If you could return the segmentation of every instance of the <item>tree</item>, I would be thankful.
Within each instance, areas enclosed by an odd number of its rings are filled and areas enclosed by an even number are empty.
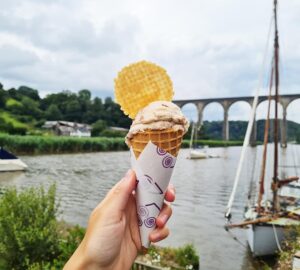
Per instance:
[[[65,119],[68,121],[82,122],[81,121],[82,118],[81,107],[77,99],[69,101],[68,101],[66,105],[66,110]]]
[[[12,99],[20,100],[21,98],[21,97],[18,92],[15,88],[10,88],[12,89],[7,90],[9,97],[14,98]]]
[[[51,121],[56,120],[60,120],[62,119],[62,115],[61,112],[57,106],[58,105],[52,104],[48,107],[48,108],[45,113],[46,119]]]
[[[90,101],[91,97],[91,92],[89,90],[85,89],[81,90],[78,92],[79,99],[81,100]]]
[[[107,126],[105,121],[101,120],[96,121],[92,126],[92,129],[91,134],[93,137],[98,136],[99,136],[101,132],[105,130],[106,126]]]
[[[30,115],[38,119],[41,117],[42,113],[42,112],[39,108],[39,103],[30,98],[26,96],[23,96],[21,102],[23,106],[22,105],[22,110],[23,114],[28,115]]]
[[[38,91],[29,87],[25,86],[20,86],[17,91],[18,91],[19,94],[23,96],[26,96],[32,99],[32,100],[39,101],[40,99],[40,97]]]
[[[2,86],[0,82],[0,109],[4,108],[6,100],[6,92],[4,89],[3,90],[1,86]]]

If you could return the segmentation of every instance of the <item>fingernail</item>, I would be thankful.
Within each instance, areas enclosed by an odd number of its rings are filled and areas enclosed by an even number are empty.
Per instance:
[[[162,224],[166,224],[169,218],[169,216],[165,214],[165,216],[164,214],[161,218],[160,216],[160,220],[164,223]]]

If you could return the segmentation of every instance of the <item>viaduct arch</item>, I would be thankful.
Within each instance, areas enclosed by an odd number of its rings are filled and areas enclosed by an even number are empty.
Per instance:
[[[203,115],[203,111],[206,106],[212,102],[216,102],[220,104],[223,108],[224,112],[223,131],[222,130],[223,136],[223,140],[229,140],[229,129],[228,112],[230,108],[235,102],[242,101],[248,102],[252,108],[254,97],[252,96],[247,96],[243,97],[217,98],[201,99],[179,100],[172,101],[181,108],[186,104],[191,103],[195,105],[197,109],[198,113],[198,124],[202,124]],[[287,109],[290,103],[295,100],[300,98],[300,94],[289,94],[287,95],[281,95],[279,98],[279,102],[282,106],[282,110],[283,116],[282,114],[281,133],[281,146],[286,148],[287,144]],[[255,145],[257,136],[256,131],[256,125],[255,123],[252,130],[251,141],[251,145]],[[259,96],[258,105],[264,101],[268,100],[268,96]],[[271,96],[271,100],[275,100],[275,96]]]

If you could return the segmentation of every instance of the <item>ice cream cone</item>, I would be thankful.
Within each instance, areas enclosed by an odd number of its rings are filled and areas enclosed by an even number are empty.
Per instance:
[[[175,130],[170,128],[163,130],[151,130],[149,129],[142,132],[137,133],[130,139],[130,143],[133,149],[136,158],[138,158],[141,153],[145,147],[148,143],[150,141],[157,146],[172,155],[176,157],[177,156],[181,146],[183,135],[184,135],[183,130]]]

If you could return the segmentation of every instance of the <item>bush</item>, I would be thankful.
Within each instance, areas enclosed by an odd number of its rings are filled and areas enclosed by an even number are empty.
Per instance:
[[[106,126],[107,126],[106,122],[102,120],[99,120],[95,122],[92,126],[91,136],[94,137],[99,136],[102,131],[105,130]]]
[[[18,194],[16,188],[9,189],[0,197],[0,269],[26,269],[31,264],[43,261],[52,261],[60,254],[59,245],[58,228],[56,218],[58,211],[58,206],[55,201],[55,185],[52,185],[47,192],[42,188],[37,189],[31,188]]]
[[[138,256],[138,260],[142,261],[149,262],[153,265],[155,265],[163,267],[167,266],[171,269],[190,269],[195,270],[199,269],[199,256],[195,248],[192,244],[188,244],[178,248],[164,247],[160,247],[153,245],[149,247],[148,254],[142,256]]]
[[[121,131],[112,130],[108,129],[106,129],[100,133],[100,136],[104,137],[115,138],[124,138],[126,136],[127,132]]]
[[[42,188],[31,188],[18,193],[15,188],[8,189],[0,192],[0,270],[20,269],[39,270],[51,270],[62,269],[65,264],[74,252],[79,244],[82,240],[85,233],[84,229],[78,226],[71,227],[62,222],[58,222],[56,218],[59,213],[58,209],[59,205],[55,201],[55,185],[53,185],[46,191]]]

